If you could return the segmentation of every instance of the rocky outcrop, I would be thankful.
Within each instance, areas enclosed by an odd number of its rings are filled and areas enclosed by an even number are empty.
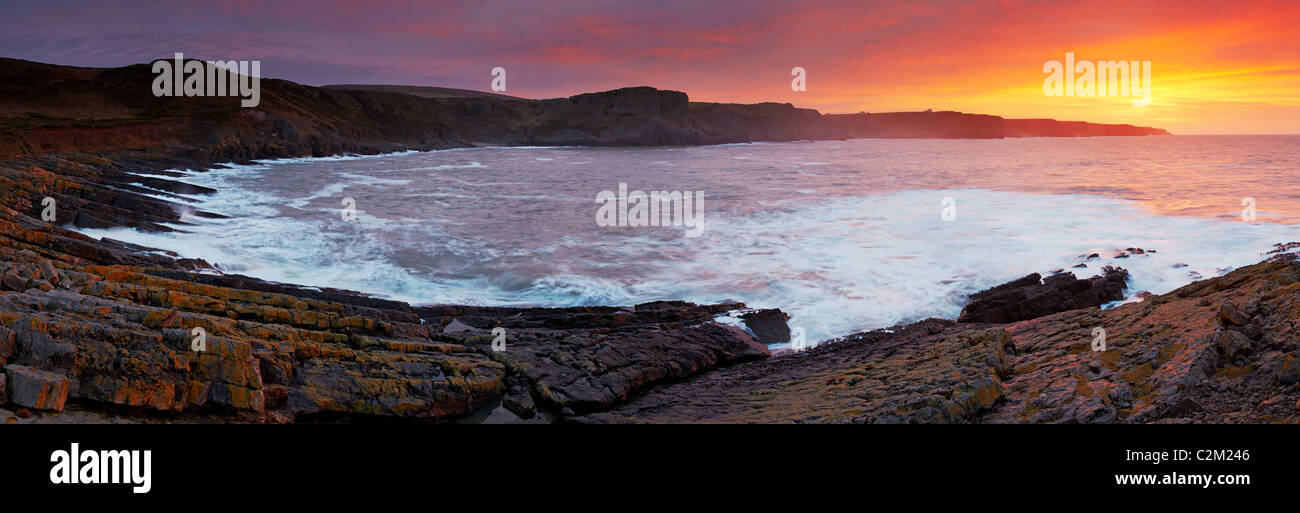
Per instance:
[[[790,316],[779,309],[767,309],[747,312],[739,316],[747,328],[762,342],[766,344],[773,344],[791,341],[791,331],[787,323]]]
[[[1010,340],[1004,329],[966,330],[951,321],[927,320],[892,333],[881,331],[854,335],[810,351],[722,369],[680,383],[661,387],[616,408],[574,419],[583,422],[601,422],[904,423],[971,422],[994,405],[1004,394],[1002,381],[1010,368],[1008,357]]]
[[[970,324],[932,319],[901,328],[856,334],[815,349],[721,369],[656,389],[612,409],[576,418],[585,422],[705,422],[966,423],[1300,423],[1300,373],[1300,333],[1294,320],[1300,317],[1300,261],[1261,263],[1139,302],[1104,311],[1093,306],[1006,324]],[[1095,327],[1105,330],[1105,350],[1094,351]]]
[[[767,348],[743,330],[713,322],[714,317],[745,305],[699,306],[681,302],[651,303],[628,308],[521,309],[447,306],[423,308],[338,290],[297,287],[233,275],[199,274],[184,269],[188,264],[91,239],[78,239],[61,229],[12,212],[0,231],[0,290],[0,365],[4,365],[6,397],[16,406],[37,410],[31,421],[84,420],[88,411],[114,418],[115,411],[135,411],[129,419],[152,421],[312,422],[385,417],[437,421],[464,419],[503,402],[527,417],[542,411],[572,414],[605,408],[659,383],[680,379],[709,369],[768,356]],[[506,330],[504,348],[493,348],[492,327]],[[66,252],[65,238],[84,245],[85,251]],[[456,318],[466,329],[444,330]]]
[[[471,329],[444,330],[439,339],[477,349],[503,365],[525,385],[530,402],[566,415],[605,409],[657,384],[680,379],[713,368],[770,356],[767,347],[741,329],[713,322],[714,317],[739,305],[699,306],[681,302],[656,302],[628,308],[590,308],[530,309],[450,307],[419,309],[422,315],[463,324]],[[499,351],[491,347],[500,334]],[[525,417],[528,412],[515,412]]]
[[[7,391],[9,401],[16,405],[43,410],[62,411],[67,400],[69,388],[69,380],[63,375],[20,365],[8,365],[4,367],[4,378],[0,391]]]
[[[1038,273],[973,294],[958,318],[958,322],[995,323],[1004,323],[1030,319],[1064,311],[1097,306],[1108,302],[1122,300],[1128,274],[1125,270],[1108,267],[1103,269],[1103,274],[1086,280],[1077,278],[1073,273],[1063,272],[1043,278]]]

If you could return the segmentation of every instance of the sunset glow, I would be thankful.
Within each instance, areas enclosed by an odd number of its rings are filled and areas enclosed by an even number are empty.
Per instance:
[[[639,4],[579,1],[546,8],[503,2],[477,2],[470,6],[384,2],[322,2],[310,12],[254,2],[219,2],[208,8],[155,5],[128,15],[126,6],[48,2],[15,5],[0,22],[3,56],[71,65],[115,66],[167,57],[177,51],[203,58],[262,59],[265,76],[318,85],[337,83],[378,83],[487,89],[493,66],[510,70],[510,94],[532,98],[553,97],[640,84],[685,91],[696,101],[750,102],[779,101],[829,112],[943,110],[1158,126],[1176,133],[1300,133],[1300,3],[1279,1],[1241,3],[1229,9],[1201,2],[977,2],[938,7],[905,2],[816,2],[676,2]],[[1152,105],[1141,109],[1122,97],[1047,97],[1042,93],[1043,62],[1062,59],[1068,51],[1086,60],[1136,60],[1153,62]],[[797,65],[808,69],[808,91],[791,92],[789,70]]]

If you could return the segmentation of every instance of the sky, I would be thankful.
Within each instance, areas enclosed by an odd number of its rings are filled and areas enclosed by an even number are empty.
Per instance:
[[[1300,1],[998,1],[990,2],[621,0],[415,2],[390,0],[287,2],[241,1],[6,1],[0,8],[0,56],[74,66],[113,67],[171,57],[175,52],[207,60],[260,59],[262,75],[314,85],[353,83],[424,85],[490,90],[493,67],[506,68],[506,94],[543,99],[638,85],[684,91],[695,101],[791,103],[829,113],[952,110],[1018,118],[1035,117],[1155,126],[1180,134],[1300,133]],[[1134,106],[1130,96],[1048,96],[1044,91],[1047,61],[1065,61],[1068,51],[1079,61],[1150,61],[1152,82],[1150,106]],[[793,67],[806,69],[806,91],[792,91]]]

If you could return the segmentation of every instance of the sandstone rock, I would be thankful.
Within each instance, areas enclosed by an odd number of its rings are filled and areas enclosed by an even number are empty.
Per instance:
[[[17,405],[43,410],[61,411],[66,403],[70,386],[68,378],[63,375],[44,371],[20,365],[8,365],[3,368],[7,378],[7,385],[11,402]]]

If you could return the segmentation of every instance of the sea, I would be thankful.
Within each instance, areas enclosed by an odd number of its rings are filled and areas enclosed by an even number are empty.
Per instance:
[[[215,195],[157,196],[174,202],[183,219],[170,234],[120,229],[79,229],[93,237],[109,237],[206,260],[222,271],[280,282],[353,290],[416,304],[528,306],[631,305],[659,299],[701,303],[740,301],[753,308],[781,308],[812,344],[862,330],[881,329],[930,317],[956,318],[971,293],[1032,273],[1071,272],[1080,277],[1095,276],[1108,264],[1131,272],[1126,301],[1140,301],[1140,292],[1159,294],[1260,261],[1278,243],[1300,240],[1300,136],[1160,136],[1142,137],[966,139],[871,139],[678,147],[483,147],[380,155],[268,160],[211,170],[179,170],[181,177],[141,174],[215,188]],[[692,206],[659,202],[654,224],[646,216],[651,191],[693,198]],[[197,210],[223,214],[224,220],[195,216]]]

